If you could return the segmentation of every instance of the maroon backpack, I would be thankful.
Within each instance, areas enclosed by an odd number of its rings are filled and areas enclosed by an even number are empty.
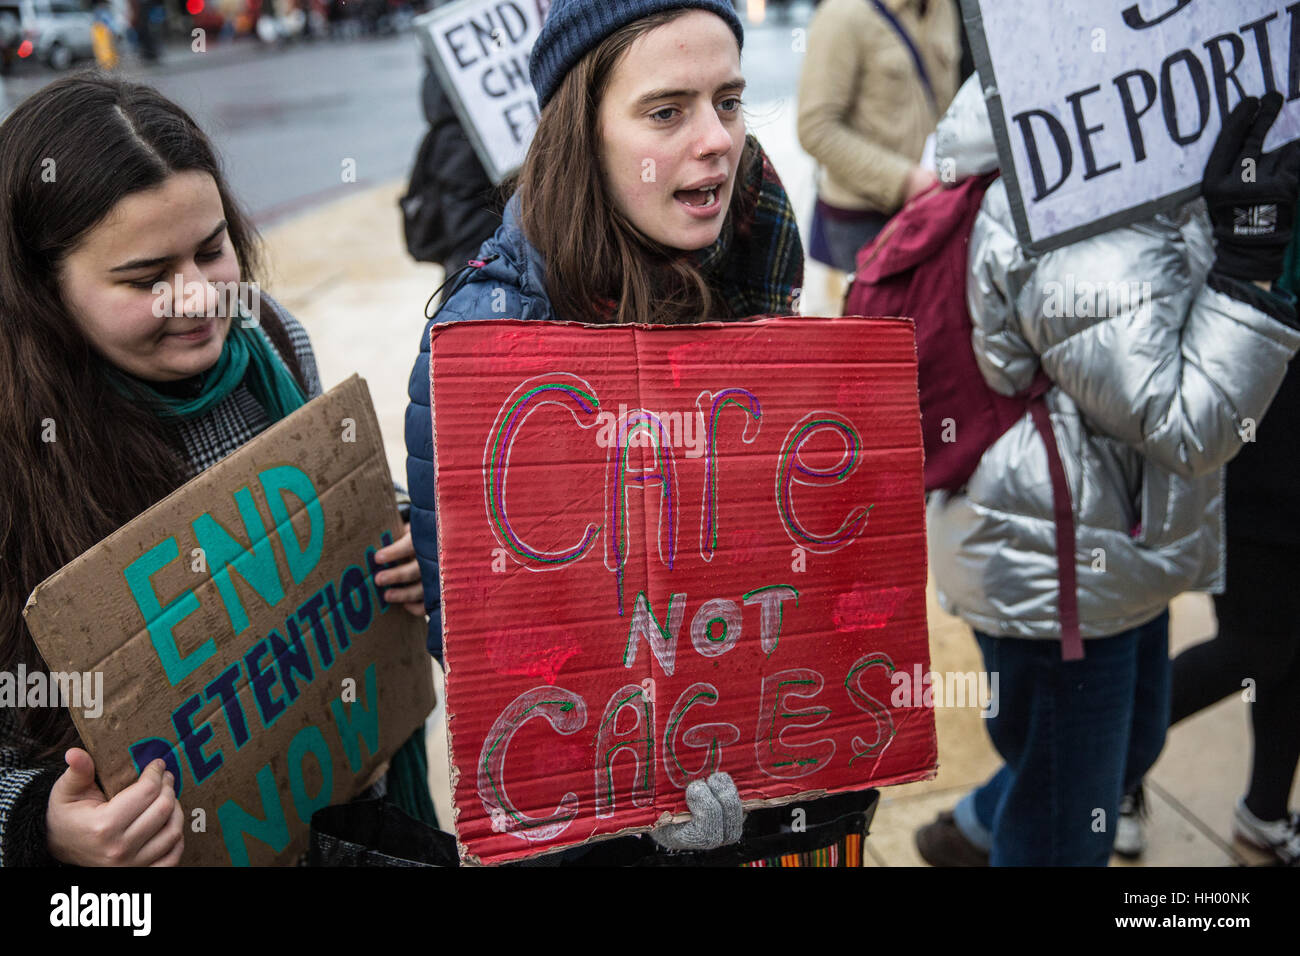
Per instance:
[[[966,302],[969,237],[985,193],[998,173],[969,178],[951,189],[937,187],[913,199],[891,219],[883,231],[857,254],[857,269],[847,293],[843,314],[858,316],[911,316],[916,329],[919,389],[924,453],[924,485],[927,492],[937,490],[958,491],[966,484],[986,450],[1029,410],[1047,449],[1055,512],[1063,655],[1067,660],[1083,657],[1078,621],[1074,523],[1068,487],[1043,396],[1051,384],[1041,370],[1028,391],[1008,398],[986,385],[971,346],[972,325]]]

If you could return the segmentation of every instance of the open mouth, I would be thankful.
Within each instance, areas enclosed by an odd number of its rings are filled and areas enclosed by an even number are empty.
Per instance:
[[[717,205],[719,201],[718,194],[720,187],[715,186],[707,188],[677,191],[674,196],[677,201],[689,207],[702,210],[706,210]]]

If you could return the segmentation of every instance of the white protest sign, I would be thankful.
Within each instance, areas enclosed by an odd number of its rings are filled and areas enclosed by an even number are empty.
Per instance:
[[[1278,90],[1287,101],[1264,146],[1269,150],[1300,136],[1300,4],[1281,0],[962,0],[964,16],[987,100],[1020,239],[1034,251],[1045,251],[1149,216],[1164,205],[1186,201],[1198,194],[1204,167],[1225,117],[1241,98]]]
[[[539,109],[528,71],[529,54],[543,22],[548,0],[460,0],[418,17],[414,22],[420,40],[459,116],[469,138],[493,183],[499,183],[521,165],[537,125]]]

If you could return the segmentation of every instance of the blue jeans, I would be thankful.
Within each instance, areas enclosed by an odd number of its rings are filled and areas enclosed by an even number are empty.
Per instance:
[[[1086,639],[1084,660],[1064,662],[1057,641],[994,637],[976,631],[987,671],[998,674],[997,710],[986,728],[1005,763],[985,784],[966,795],[953,811],[957,826],[970,841],[988,850],[992,866],[1106,866],[1111,853],[1121,794],[1140,781],[1162,750],[1169,718],[1171,671],[1168,655],[1168,611],[1149,623],[1109,638]]]

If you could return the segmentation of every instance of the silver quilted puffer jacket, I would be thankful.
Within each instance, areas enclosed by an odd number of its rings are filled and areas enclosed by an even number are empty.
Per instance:
[[[1008,396],[1027,389],[1040,365],[1054,384],[1046,398],[1075,508],[1080,627],[1084,638],[1110,636],[1150,621],[1184,590],[1220,591],[1224,580],[1222,470],[1264,414],[1300,344],[1300,332],[1236,297],[1233,280],[1205,284],[1213,253],[1209,220],[1202,202],[1032,258],[1017,243],[1004,183],[999,178],[987,192],[970,239],[967,297],[974,328],[972,345],[989,386]],[[942,605],[980,631],[1005,637],[1058,638],[1058,588],[1052,494],[1045,448],[1028,414],[986,451],[963,494],[932,494],[927,513],[931,565]],[[976,76],[959,93],[937,131],[939,169],[955,170],[959,178],[997,167],[991,129]]]

